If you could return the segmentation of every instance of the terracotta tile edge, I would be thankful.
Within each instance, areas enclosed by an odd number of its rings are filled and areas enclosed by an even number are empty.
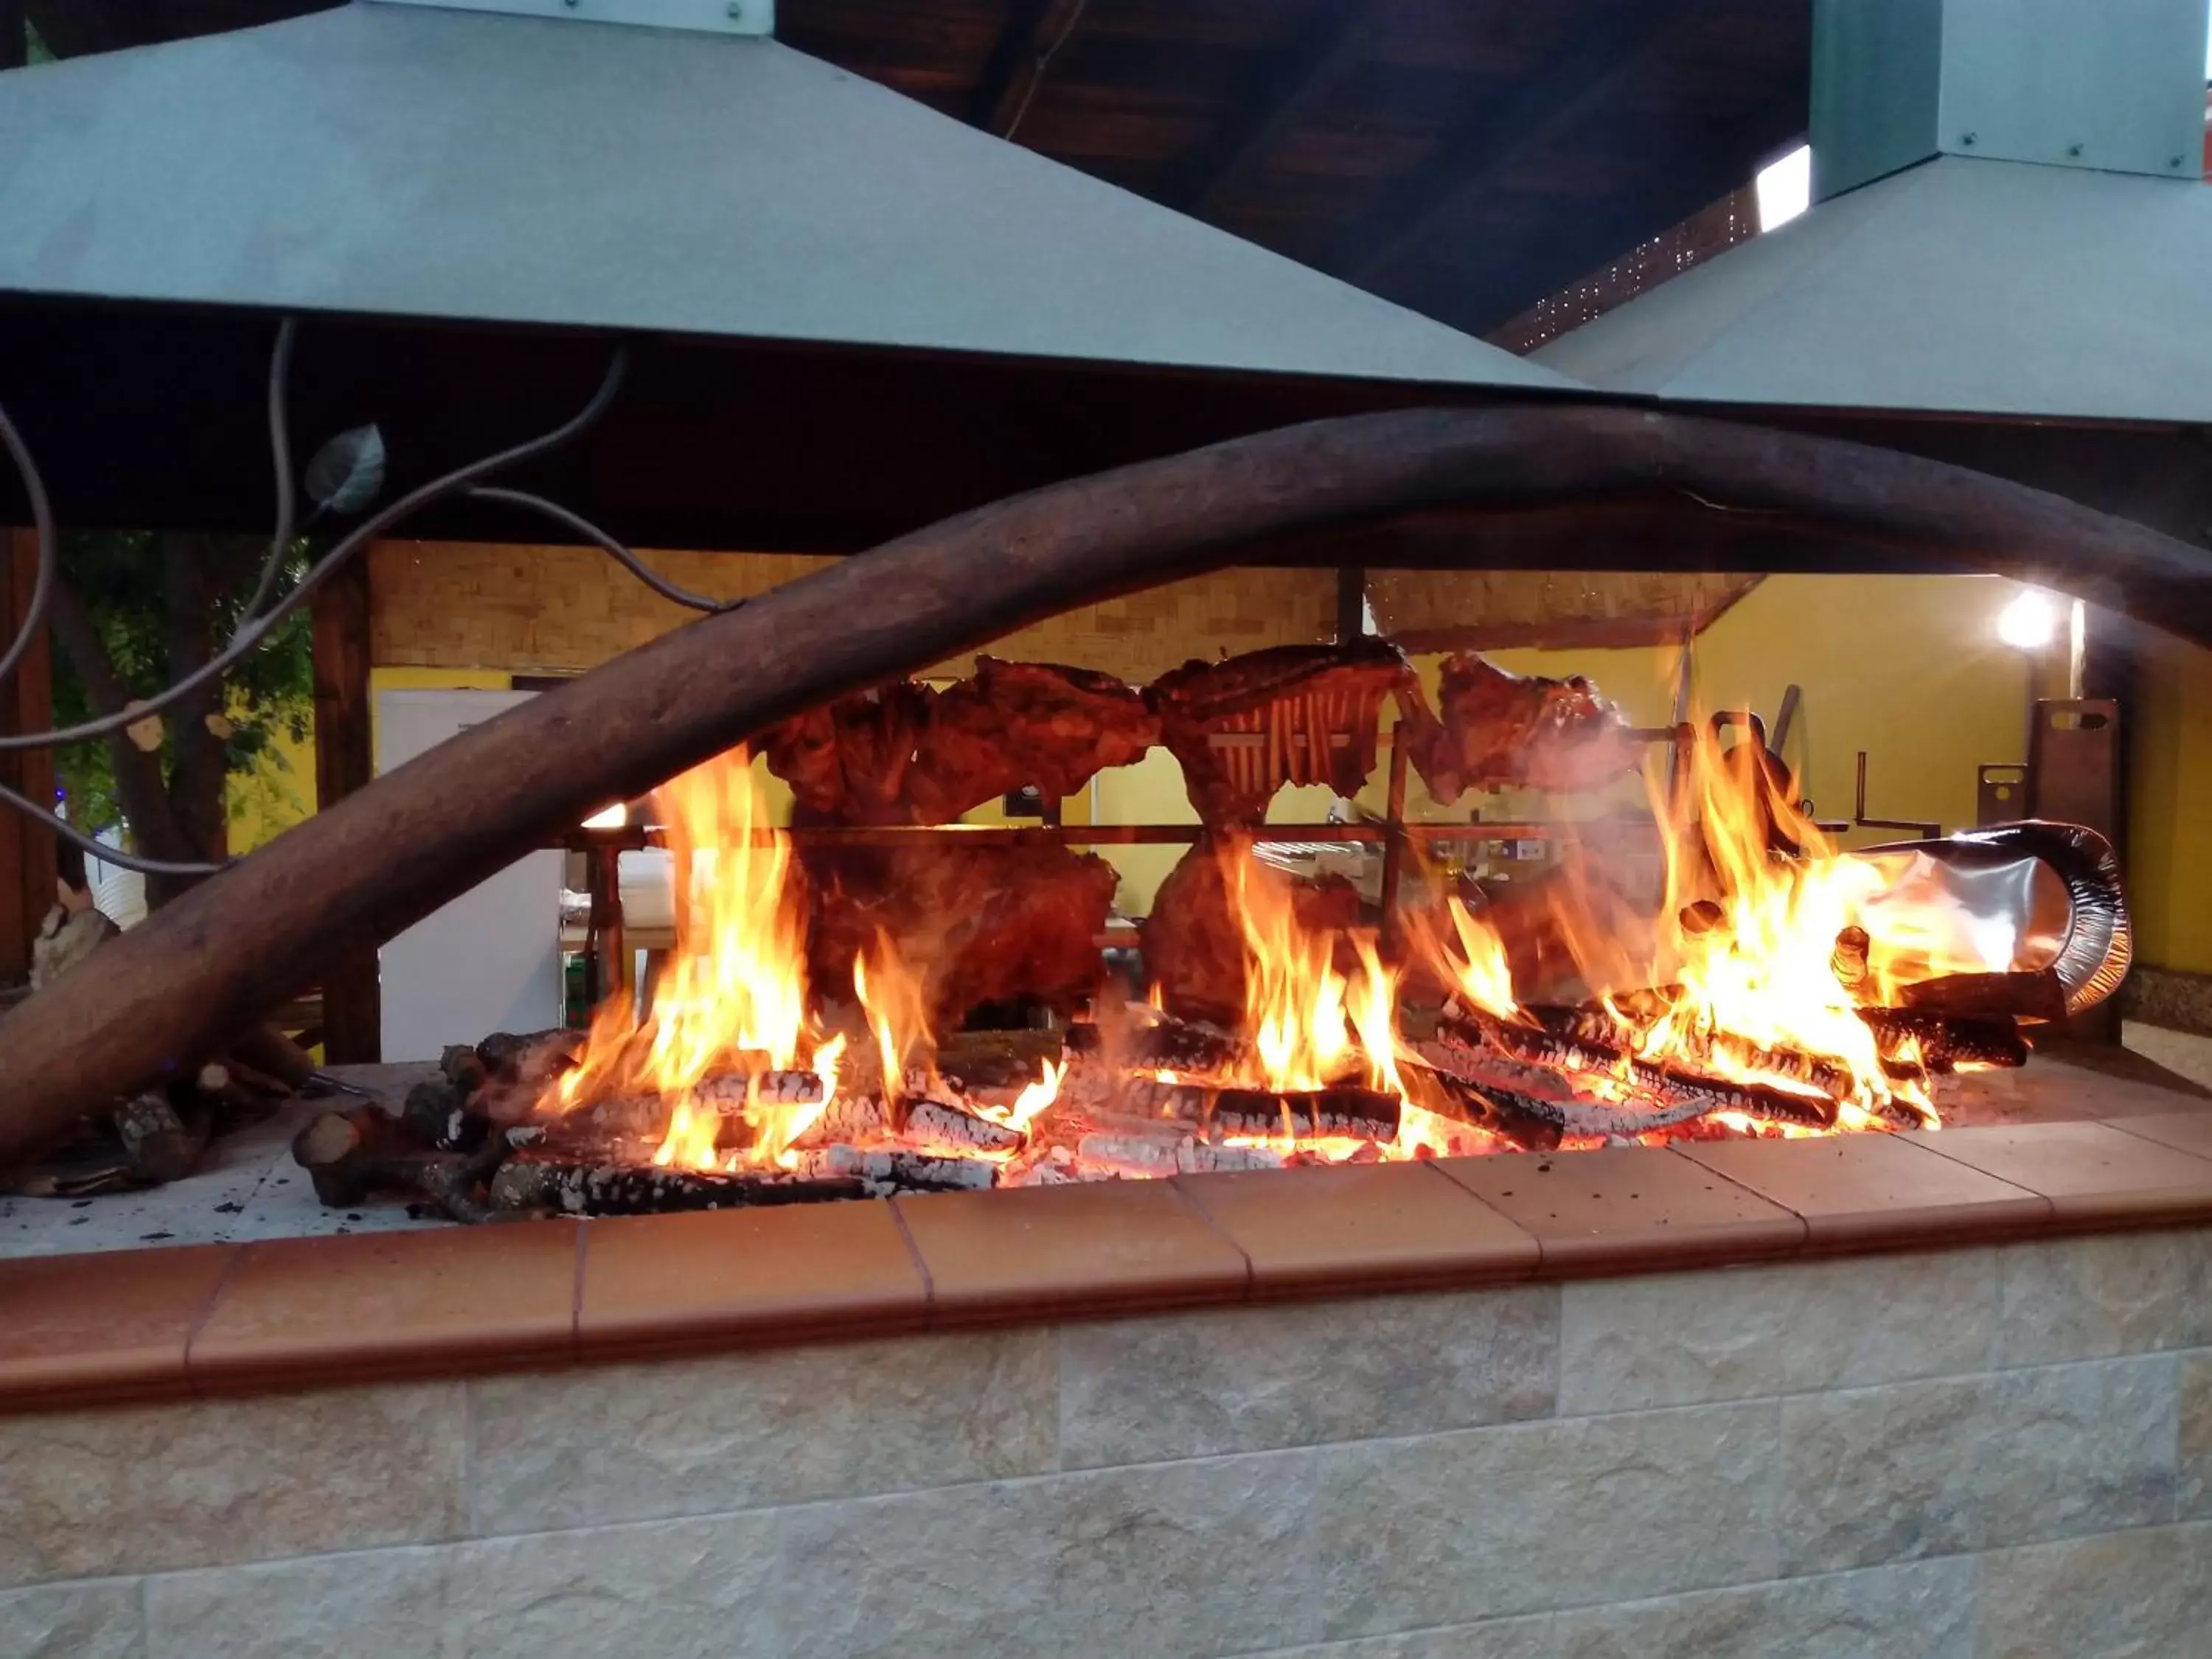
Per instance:
[[[2138,1215],[2155,1214],[2172,1223],[2212,1219],[2212,1160],[2167,1143],[2130,1133],[2109,1121],[2097,1119],[2086,1127],[2110,1128],[2142,1146],[2153,1146],[2203,1171],[2204,1184],[2184,1188],[2161,1181],[2067,1193],[2045,1193],[2021,1181],[1984,1169],[1962,1154],[1945,1149],[1942,1133],[1923,1135],[1911,1144],[2001,1183],[2045,1199],[2053,1207],[2053,1225],[2127,1226],[2137,1224]],[[2000,1126],[2026,1136],[2086,1126],[2081,1120],[2063,1123]],[[2165,1224],[2154,1220],[2139,1224]]]
[[[1407,1269],[1367,1262],[1261,1275],[1248,1252],[1193,1194],[1170,1181],[1178,1204],[1233,1253],[1241,1273],[1223,1261],[1103,1294],[1077,1285],[1023,1295],[945,1298],[896,1200],[890,1208],[924,1291],[920,1304],[905,1297],[829,1309],[671,1320],[665,1333],[641,1327],[586,1337],[580,1312],[591,1224],[578,1224],[576,1268],[566,1328],[527,1335],[372,1337],[231,1360],[204,1353],[201,1338],[246,1252],[237,1246],[186,1333],[182,1363],[83,1355],[82,1382],[62,1381],[70,1358],[46,1356],[12,1383],[0,1361],[0,1413],[12,1414],[374,1382],[434,1379],[613,1361],[957,1328],[1118,1317],[1261,1300],[1310,1299],[1643,1273],[1772,1261],[1802,1255],[1838,1255],[1942,1248],[1949,1243],[2212,1223],[2212,1194],[2146,1187],[2055,1198],[2007,1182],[2036,1208],[2010,1200],[1810,1218],[1710,1165],[1683,1159],[1771,1206],[1777,1217],[1666,1233],[1642,1228],[1543,1242],[1440,1168],[1436,1176],[1512,1227],[1534,1250]],[[1796,1231],[1785,1237],[1775,1219],[1786,1217]]]
[[[1249,1299],[1254,1293],[1258,1277],[1255,1266],[1249,1254],[1229,1231],[1183,1184],[1178,1177],[1170,1176],[1165,1183],[1186,1211],[1196,1218],[1207,1231],[1224,1243],[1236,1255],[1243,1267],[1243,1299]]]

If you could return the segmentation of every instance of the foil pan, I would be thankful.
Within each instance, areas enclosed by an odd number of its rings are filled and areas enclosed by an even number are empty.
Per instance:
[[[2056,969],[2070,1016],[2097,1005],[2119,988],[2132,959],[2132,936],[2115,854],[2105,836],[2082,825],[2027,820],[1932,840],[1886,844],[1849,854],[1879,866],[1886,884],[1871,908],[1877,911],[1892,903],[1922,917],[1932,911],[1948,919],[1956,938],[1968,941],[1988,970]]]

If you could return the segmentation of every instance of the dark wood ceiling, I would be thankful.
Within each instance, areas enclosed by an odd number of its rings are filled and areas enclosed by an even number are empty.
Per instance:
[[[1811,0],[777,0],[779,38],[967,121],[1473,332],[1485,333],[1738,186],[1805,131]],[[246,26],[320,8],[328,0],[20,0],[46,43],[64,57]]]

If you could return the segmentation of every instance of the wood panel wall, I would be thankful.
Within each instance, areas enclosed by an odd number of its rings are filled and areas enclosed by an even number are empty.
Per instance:
[[[580,672],[686,621],[692,614],[659,598],[601,553],[572,548],[392,541],[372,550],[369,582],[372,660],[378,665],[550,673]],[[1332,571],[1229,570],[1081,609],[1008,636],[990,647],[993,655],[1093,668],[1140,684],[1189,659],[1285,643],[1327,641],[1334,630],[1335,575]],[[756,595],[830,562],[808,556],[653,551],[643,555],[666,578],[699,593],[723,599]],[[941,665],[947,675],[968,672],[970,658]]]

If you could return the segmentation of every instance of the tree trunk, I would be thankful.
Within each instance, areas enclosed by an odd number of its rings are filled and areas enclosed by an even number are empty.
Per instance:
[[[2212,562],[2203,550],[2039,491],[1934,461],[1812,435],[1622,407],[1554,404],[1361,416],[1275,431],[1036,491],[932,526],[672,632],[440,746],[280,837],[107,946],[101,974],[72,975],[0,1021],[0,1164],[63,1131],[85,1105],[129,1090],[293,993],[338,951],[388,937],[563,830],[604,800],[632,798],[777,720],[857,686],[915,672],[1073,606],[1226,566],[1252,538],[1443,505],[1510,512],[1550,501],[1668,491],[1906,551],[1929,566],[2118,581],[2148,618],[2182,632],[2212,632]]]
[[[166,712],[169,768],[167,792],[173,823],[194,860],[219,861],[227,852],[227,744],[208,725],[223,709],[225,687],[219,679],[173,704]],[[210,659],[216,585],[210,580],[210,550],[195,537],[164,536],[159,539],[166,592],[165,623],[167,677],[173,681],[204,666]],[[190,877],[149,877],[149,907],[163,906],[201,878]]]

